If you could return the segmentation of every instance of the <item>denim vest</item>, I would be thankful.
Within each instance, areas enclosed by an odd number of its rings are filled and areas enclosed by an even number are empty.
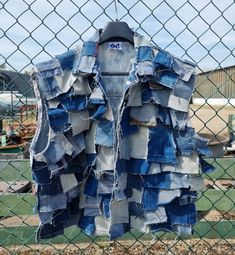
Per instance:
[[[36,187],[37,202],[35,207],[40,219],[37,238],[49,238],[62,234],[66,227],[76,225],[89,235],[107,235],[113,240],[134,228],[141,232],[168,231],[190,234],[197,219],[195,205],[197,191],[203,188],[201,173],[213,170],[201,157],[212,155],[206,145],[207,141],[196,134],[189,121],[189,102],[193,91],[195,78],[195,64],[182,60],[162,49],[152,45],[141,35],[134,33],[134,47],[128,42],[106,42],[99,46],[99,31],[91,39],[83,44],[82,50],[71,50],[48,61],[36,65],[33,70],[32,79],[38,104],[38,126],[30,150],[33,177]],[[104,75],[106,72],[118,73],[111,75]],[[127,77],[122,72],[129,72]]]

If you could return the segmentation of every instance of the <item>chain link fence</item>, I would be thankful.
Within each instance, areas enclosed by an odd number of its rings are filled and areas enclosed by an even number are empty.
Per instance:
[[[179,0],[175,1],[163,0],[141,0],[117,1],[117,7],[115,12],[115,2],[110,0],[5,0],[1,0],[0,5],[0,149],[0,254],[149,254],[235,254],[235,179],[234,139],[235,123],[235,61],[234,55],[235,3],[231,0]],[[28,147],[36,128],[36,102],[30,81],[30,71],[33,65],[77,46],[90,37],[96,29],[103,28],[106,22],[117,19],[127,22],[130,27],[149,38],[152,42],[176,55],[197,63],[198,76],[190,110],[192,123],[198,132],[209,139],[209,144],[214,153],[214,157],[207,160],[217,168],[215,172],[204,176],[205,190],[199,194],[197,204],[199,222],[195,227],[193,237],[176,236],[170,233],[161,233],[154,235],[132,232],[117,241],[111,242],[105,237],[89,237],[76,228],[69,228],[64,235],[39,244],[35,244],[35,233],[38,222],[37,216],[33,215],[34,197],[29,162]]]

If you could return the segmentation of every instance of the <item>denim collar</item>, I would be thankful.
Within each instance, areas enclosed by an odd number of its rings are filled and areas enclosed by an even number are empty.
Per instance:
[[[152,76],[154,72],[153,55],[153,51],[149,41],[143,36],[135,32],[133,36],[134,36],[134,47],[136,50],[136,55],[135,60],[129,73],[126,85],[126,89],[138,83],[140,79],[146,79],[148,76],[148,80]],[[87,76],[94,75],[96,80],[102,85],[102,81],[101,74],[99,67],[98,56],[99,49],[100,33],[98,29],[94,34],[88,41],[84,42],[82,48],[80,57],[75,65],[74,73],[79,76]]]

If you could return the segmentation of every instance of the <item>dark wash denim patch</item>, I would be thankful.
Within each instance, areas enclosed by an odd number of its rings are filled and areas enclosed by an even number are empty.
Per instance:
[[[206,146],[206,140],[196,134],[189,121],[189,103],[195,83],[195,66],[187,61],[181,60],[161,48],[152,45],[141,35],[134,33],[134,47],[128,42],[118,42],[122,49],[109,48],[109,42],[99,45],[100,31],[96,31],[93,37],[84,43],[81,51],[71,50],[53,59],[35,66],[32,77],[38,104],[38,127],[30,148],[33,178],[36,185],[36,209],[39,214],[40,222],[37,235],[38,239],[53,237],[62,234],[65,228],[75,224],[88,235],[107,233],[112,240],[117,238],[134,228],[145,232],[162,230],[190,234],[196,221],[195,201],[197,197],[196,191],[189,190],[195,188],[194,180],[199,181],[200,168],[191,170],[199,160],[203,173],[213,170],[201,157],[212,155]],[[129,72],[128,76],[117,76],[105,77],[102,72]]]

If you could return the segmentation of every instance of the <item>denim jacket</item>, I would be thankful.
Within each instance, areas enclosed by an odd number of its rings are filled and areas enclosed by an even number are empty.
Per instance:
[[[76,225],[87,234],[108,235],[112,240],[135,228],[141,232],[170,231],[191,234],[193,226],[196,222],[195,202],[198,190],[203,188],[200,174],[211,169],[203,160],[201,156],[212,156],[206,145],[207,141],[196,134],[189,121],[189,103],[193,91],[195,78],[195,65],[188,61],[179,59],[163,49],[152,45],[142,36],[134,33],[134,47],[128,42],[106,42],[99,46],[99,31],[91,39],[84,43],[81,50],[70,50],[48,61],[37,64],[31,73],[38,104],[38,126],[30,150],[33,179],[36,185],[37,202],[35,208],[40,218],[38,238],[49,238],[62,234],[66,227]],[[116,74],[104,75],[111,72]],[[129,72],[127,76],[122,72]]]

